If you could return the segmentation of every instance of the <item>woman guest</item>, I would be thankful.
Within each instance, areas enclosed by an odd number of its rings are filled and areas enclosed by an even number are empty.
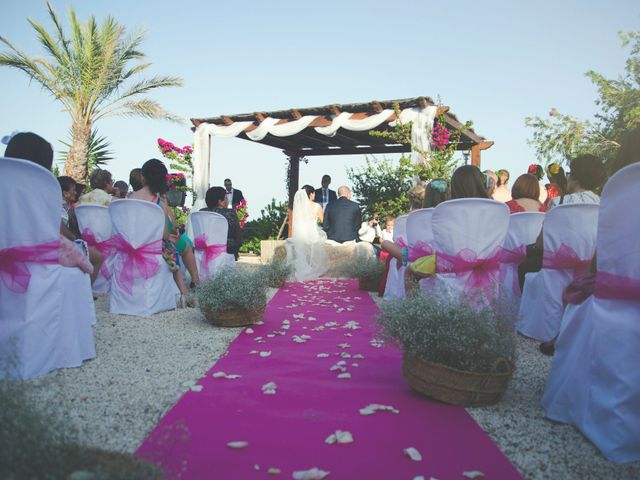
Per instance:
[[[536,177],[530,174],[523,174],[516,179],[511,192],[512,196],[512,200],[505,202],[511,213],[528,212],[544,212],[546,209],[543,204],[539,201],[540,191],[539,183]]]
[[[512,191],[508,188],[508,184],[510,177],[509,173],[506,169],[501,169],[496,172],[498,178],[497,185],[493,194],[492,198],[498,201],[505,203],[512,200]]]
[[[552,163],[547,168],[547,178],[549,179],[550,183],[545,186],[547,193],[547,198],[545,202],[545,207],[548,207],[548,205],[553,198],[560,197],[566,193],[567,183],[567,179],[563,168],[556,163]]]
[[[539,182],[540,188],[540,192],[539,201],[544,204],[547,198],[547,193],[545,188],[541,181],[544,176],[544,170],[542,166],[538,164],[531,164],[528,168],[528,173],[535,176]]]
[[[228,208],[228,200],[226,194],[226,189],[219,186],[209,188],[206,193],[205,200],[207,207],[200,210],[203,211],[208,211],[217,213],[225,217],[228,223],[227,248],[227,253],[233,254],[236,260],[239,258],[239,250],[242,243],[242,238],[240,225],[235,210]]]
[[[582,203],[593,204],[600,204],[599,196],[595,193],[603,184],[606,178],[606,173],[604,165],[596,156],[586,154],[576,157],[570,164],[570,175],[568,175],[566,195],[554,198],[549,203],[548,208],[549,210],[560,204]]]

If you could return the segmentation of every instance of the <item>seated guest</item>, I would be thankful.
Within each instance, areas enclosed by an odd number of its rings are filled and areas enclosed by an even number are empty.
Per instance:
[[[141,175],[141,169],[139,168],[135,168],[131,170],[129,178],[129,183],[133,192],[140,190],[142,188]]]
[[[368,242],[373,243],[375,239],[381,237],[382,233],[379,224],[379,216],[375,211],[372,217],[368,221],[362,222],[361,226],[358,232],[359,237],[360,241]]]
[[[62,207],[63,205],[62,219],[63,223],[69,228],[69,212],[73,209],[72,205],[76,202],[76,184],[75,180],[71,177],[67,176],[61,176],[57,178],[60,185],[62,192]]]
[[[425,196],[425,187],[421,185],[418,185],[413,187],[408,191],[407,195],[409,203],[409,207],[410,211],[422,208]]]
[[[85,243],[78,240],[79,244],[74,244],[76,237],[68,228],[62,220],[64,212],[60,221],[60,264],[67,267],[76,267],[91,275],[92,284],[96,277],[103,260],[101,253],[91,247],[87,248]],[[5,157],[22,159],[31,161],[50,171],[53,163],[53,151],[51,145],[43,138],[31,132],[23,132],[15,135],[9,142],[5,151]]]
[[[606,172],[603,164],[599,158],[589,154],[576,157],[570,164],[570,174],[568,175],[566,195],[554,198],[549,203],[548,210],[560,204],[584,203],[593,204],[600,204],[599,196],[595,193],[603,184],[606,178]]]
[[[113,184],[114,190],[114,191],[113,195],[114,199],[121,199],[126,198],[128,191],[128,184],[121,180],[119,181],[118,181]]]
[[[491,169],[483,171],[485,183],[485,187],[489,198],[493,198],[493,195],[497,186],[498,178],[496,174]]]
[[[422,208],[432,208],[445,201],[450,197],[450,193],[447,181],[440,178],[439,179],[435,179],[428,183],[425,189],[425,193]]]
[[[560,197],[566,193],[567,181],[564,170],[561,166],[556,163],[552,163],[547,168],[547,177],[551,183],[545,185],[547,193],[547,198],[545,202],[545,207],[548,207],[548,205],[553,198]]]
[[[393,241],[393,231],[395,220],[394,216],[387,216],[385,222],[385,228],[381,232],[380,241]]]
[[[150,159],[142,166],[140,179],[142,184],[140,189],[131,193],[128,198],[152,202],[160,206],[164,212],[166,221],[164,226],[163,239],[163,257],[168,267],[173,274],[174,280],[181,294],[178,307],[195,306],[194,300],[189,294],[189,290],[179,269],[178,262],[178,248],[176,244],[182,242],[175,228],[175,222],[164,195],[168,188],[166,177],[168,172],[165,166],[160,160]],[[193,259],[192,267],[195,271],[191,279],[199,283],[193,250],[189,249]],[[192,270],[185,261],[185,263],[191,275]],[[189,246],[185,241],[185,251]]]
[[[512,200],[505,202],[511,213],[528,212],[544,212],[546,207],[539,201],[540,191],[540,187],[537,178],[530,174],[523,174],[517,178],[511,191]]]
[[[112,195],[114,191],[112,175],[109,171],[101,169],[95,169],[90,176],[90,185],[92,189],[90,192],[86,193],[79,198],[78,204],[93,204],[107,206],[109,205],[112,199]]]
[[[498,201],[505,203],[512,199],[512,191],[508,187],[508,183],[510,176],[508,170],[502,169],[496,172],[498,178],[496,187],[494,192],[492,198]]]
[[[73,202],[74,207],[77,203],[79,198],[86,193],[86,188],[87,188],[85,184],[76,183],[76,199],[74,203]]]
[[[544,204],[547,198],[547,193],[543,183],[542,184],[542,179],[544,176],[544,170],[542,166],[538,164],[530,164],[528,168],[528,173],[536,177],[538,181],[540,186],[540,190],[539,201]]]
[[[239,250],[242,243],[242,238],[240,225],[235,210],[228,208],[228,201],[225,188],[217,186],[209,188],[210,189],[206,192],[205,201],[208,206],[200,211],[208,211],[217,213],[224,216],[228,223],[227,246],[227,253],[233,254],[236,260],[239,258]]]

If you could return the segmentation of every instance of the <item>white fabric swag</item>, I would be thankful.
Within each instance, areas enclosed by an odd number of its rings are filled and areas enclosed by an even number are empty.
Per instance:
[[[196,129],[194,135],[194,151],[193,158],[194,172],[193,181],[197,199],[194,206],[195,211],[205,207],[205,194],[209,187],[210,167],[210,149],[211,137],[229,138],[234,137],[254,125],[254,121],[242,121],[226,126],[204,123],[200,124]],[[401,122],[406,123],[412,121],[412,144],[426,152],[430,152],[431,131],[437,110],[437,106],[429,106],[423,109],[415,107],[402,110],[400,116]],[[330,137],[334,137],[340,128],[351,131],[365,131],[373,129],[385,122],[393,114],[393,110],[386,109],[379,113],[360,119],[351,118],[353,113],[343,112],[333,118],[331,125],[314,128],[317,133]],[[254,141],[260,141],[270,134],[279,137],[285,137],[295,135],[309,126],[319,116],[307,115],[299,119],[279,124],[280,119],[269,117],[265,118],[255,129],[245,132],[248,138]],[[418,163],[425,163],[426,159],[414,154],[414,160]],[[395,122],[389,124],[394,127]]]

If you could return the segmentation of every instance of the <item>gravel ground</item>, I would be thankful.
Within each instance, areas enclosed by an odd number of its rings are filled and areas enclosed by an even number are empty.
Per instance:
[[[85,445],[132,453],[166,412],[190,386],[218,359],[241,330],[216,328],[204,322],[198,309],[186,309],[162,313],[147,319],[107,314],[107,299],[101,298],[96,303],[98,322],[94,330],[97,353],[96,359],[84,363],[81,368],[59,370],[26,383],[28,390],[37,406],[65,419]],[[512,382],[502,402],[495,406],[469,409],[470,413],[527,479],[640,479],[640,462],[621,466],[613,464],[604,459],[593,445],[571,426],[554,423],[545,419],[539,404],[551,360],[537,352],[537,342],[519,337],[517,369]]]

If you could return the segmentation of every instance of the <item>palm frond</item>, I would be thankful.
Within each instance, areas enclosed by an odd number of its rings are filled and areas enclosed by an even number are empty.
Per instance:
[[[135,117],[142,117],[156,119],[163,119],[182,124],[184,123],[184,119],[165,110],[154,100],[146,98],[133,100],[121,104],[108,111],[103,112],[99,117],[102,118],[112,116]]]
[[[88,168],[89,174],[94,168],[103,166],[113,159],[113,153],[110,149],[111,145],[105,136],[99,135],[98,130],[94,128],[89,135],[87,152],[88,164]],[[61,143],[67,147],[66,151],[61,151],[60,154],[59,161],[64,162],[67,160],[71,146],[71,144],[61,140]],[[71,131],[69,133],[69,137],[73,137]]]

